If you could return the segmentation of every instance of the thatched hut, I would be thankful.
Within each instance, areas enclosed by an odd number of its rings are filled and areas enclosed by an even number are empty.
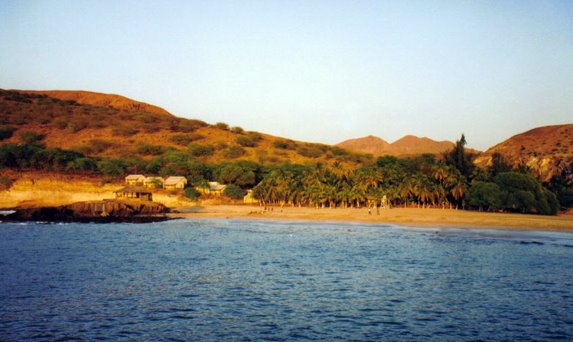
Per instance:
[[[152,201],[152,193],[150,190],[140,186],[127,186],[115,191],[116,199],[133,199],[145,201]]]

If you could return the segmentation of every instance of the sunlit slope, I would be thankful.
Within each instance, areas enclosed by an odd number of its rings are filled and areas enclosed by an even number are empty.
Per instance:
[[[176,117],[159,107],[120,96],[81,91],[46,91],[0,90],[0,128],[14,129],[12,137],[2,140],[0,143],[20,143],[20,133],[30,131],[45,135],[43,142],[49,147],[56,147],[79,151],[87,155],[120,158],[126,156],[138,156],[148,159],[161,155],[171,150],[187,151],[190,157],[206,162],[217,163],[229,160],[248,160],[263,163],[279,163],[286,162],[297,163],[316,162],[329,163],[358,164],[371,159],[367,156],[349,152],[341,148],[320,144],[300,142],[256,132],[249,132],[240,127],[230,127],[224,123],[210,124],[197,120]]]

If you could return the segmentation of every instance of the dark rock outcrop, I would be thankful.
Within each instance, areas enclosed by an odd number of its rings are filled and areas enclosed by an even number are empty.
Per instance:
[[[138,223],[143,222],[147,222],[160,221],[169,219],[165,214],[169,212],[168,208],[161,204],[153,202],[146,202],[107,200],[101,201],[79,202],[64,206],[52,207],[17,209],[15,213],[10,214],[4,217],[3,220],[14,221],[35,221],[58,222],[134,222]]]

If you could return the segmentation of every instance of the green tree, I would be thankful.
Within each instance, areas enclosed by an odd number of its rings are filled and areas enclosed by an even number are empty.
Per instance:
[[[194,201],[198,200],[201,194],[194,188],[192,187],[187,187],[186,189],[185,187],[184,193],[185,197],[186,197]]]
[[[256,176],[257,165],[246,162],[238,162],[236,163],[227,163],[221,164],[215,168],[214,172],[216,179],[220,182],[224,184],[233,184],[237,185],[242,188],[248,188],[254,186],[257,182],[257,174]]]
[[[223,195],[224,195],[233,199],[242,199],[245,194],[244,190],[240,187],[236,185],[232,184],[230,184],[226,186],[226,187],[223,191]]]
[[[117,178],[126,175],[126,167],[123,161],[116,159],[105,159],[98,162],[98,168],[105,176]]]
[[[481,212],[483,209],[490,210],[495,210],[501,208],[502,204],[502,193],[498,185],[492,182],[473,181],[466,196],[469,205],[478,208]]]
[[[447,164],[451,165],[459,170],[462,175],[468,179],[472,177],[473,169],[474,171],[473,158],[473,154],[467,153],[465,147],[467,143],[464,134],[462,134],[460,140],[457,140],[454,148],[450,152],[445,153],[444,158]]]

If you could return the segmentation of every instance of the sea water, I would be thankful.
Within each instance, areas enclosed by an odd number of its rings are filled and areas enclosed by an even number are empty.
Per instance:
[[[31,339],[48,340],[70,339],[145,340],[521,340],[573,339],[573,234],[484,230],[402,228],[397,226],[335,223],[273,222],[238,220],[178,220],[151,224],[0,224],[0,340],[15,341]]]

